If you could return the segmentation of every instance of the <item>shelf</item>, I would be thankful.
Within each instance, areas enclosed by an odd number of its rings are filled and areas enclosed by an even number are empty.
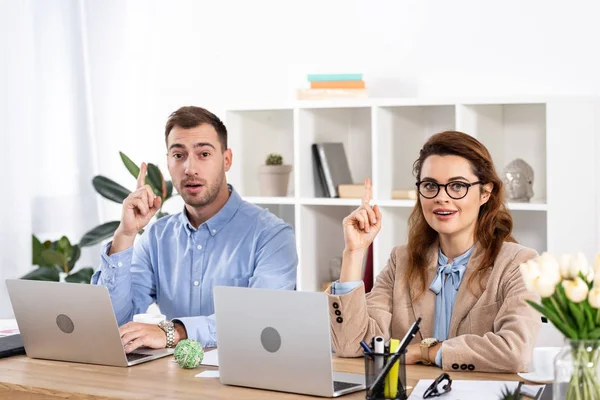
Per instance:
[[[305,198],[300,198],[300,204],[304,205],[333,206],[354,206],[358,207],[361,203],[361,199],[347,198],[311,198],[307,197]]]
[[[528,203],[510,202],[507,203],[508,207],[511,211],[548,211],[548,205],[544,202],[537,202],[533,201]]]
[[[250,203],[257,204],[263,204],[261,205],[272,204],[276,205],[278,204],[287,205],[291,205],[295,204],[295,197],[262,197],[250,196],[246,196],[242,198]]]

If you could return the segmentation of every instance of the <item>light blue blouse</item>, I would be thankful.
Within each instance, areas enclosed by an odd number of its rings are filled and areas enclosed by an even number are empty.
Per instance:
[[[463,277],[468,262],[475,247],[474,244],[469,250],[454,259],[452,263],[448,263],[448,259],[443,253],[440,248],[438,251],[438,273],[429,288],[432,291],[436,294],[435,321],[434,326],[434,337],[441,341],[447,340],[452,314],[457,292]],[[354,281],[341,283],[337,281],[333,283],[331,292],[335,295],[343,295],[348,293],[360,285],[363,281]],[[435,358],[436,365],[442,367],[442,352],[440,347]]]

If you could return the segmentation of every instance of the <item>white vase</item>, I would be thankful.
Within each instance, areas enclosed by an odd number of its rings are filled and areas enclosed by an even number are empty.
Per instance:
[[[292,169],[292,165],[261,165],[259,171],[259,177],[261,196],[270,197],[276,197],[287,196],[288,186],[290,173]]]

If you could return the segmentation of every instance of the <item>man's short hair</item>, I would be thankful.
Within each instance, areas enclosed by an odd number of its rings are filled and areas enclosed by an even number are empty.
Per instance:
[[[209,111],[203,108],[194,106],[184,106],[172,113],[168,118],[165,129],[165,141],[168,146],[168,137],[172,129],[176,126],[186,129],[194,128],[203,124],[210,124],[216,131],[223,151],[227,150],[227,130],[223,122],[215,115]]]

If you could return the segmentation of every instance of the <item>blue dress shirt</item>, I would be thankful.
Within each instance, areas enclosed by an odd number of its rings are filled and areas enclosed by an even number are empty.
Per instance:
[[[295,289],[298,260],[294,234],[291,226],[266,210],[243,200],[230,185],[230,197],[224,206],[211,218],[196,229],[190,223],[185,212],[163,217],[151,225],[136,241],[132,248],[107,256],[110,243],[103,249],[100,269],[93,275],[91,284],[105,285],[109,290],[113,306],[119,325],[127,323],[138,313],[145,313],[149,305],[156,302],[168,319],[175,319],[184,324],[189,338],[196,339],[205,347],[216,347],[213,293],[213,287],[218,285],[280,289]]]
[[[473,246],[463,254],[455,258],[452,263],[448,263],[448,259],[443,253],[440,248],[438,251],[438,273],[429,288],[436,294],[436,301],[434,331],[434,337],[441,341],[447,340],[454,305],[457,293],[469,259],[473,251],[475,246]],[[435,361],[436,365],[442,367],[442,352],[440,348],[436,354]]]
[[[438,274],[429,287],[436,295],[436,304],[434,326],[434,337],[441,341],[448,339],[448,333],[452,314],[457,292],[469,259],[475,247],[474,244],[471,248],[448,264],[448,258],[442,253],[441,248],[438,251]],[[360,285],[363,281],[354,281],[341,283],[337,281],[332,284],[331,293],[335,295],[343,295],[348,293]],[[436,365],[442,367],[442,352],[440,348],[436,354],[435,361]]]

